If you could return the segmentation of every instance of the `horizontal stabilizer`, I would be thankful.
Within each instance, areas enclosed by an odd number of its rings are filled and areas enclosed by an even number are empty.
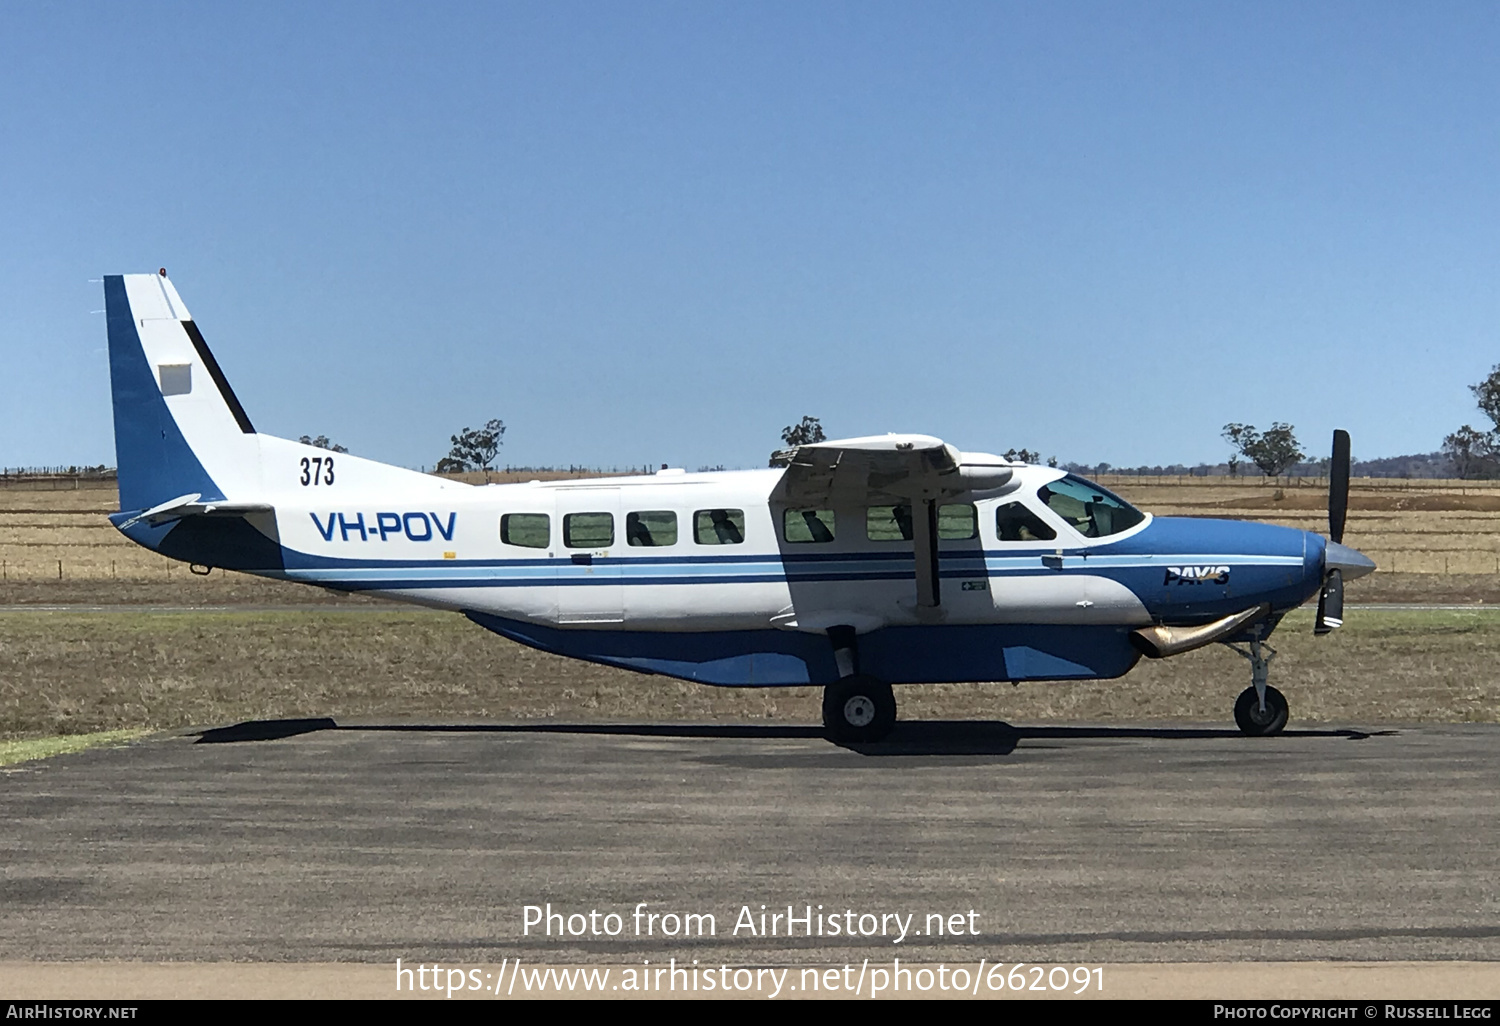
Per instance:
[[[144,511],[119,525],[121,531],[143,522],[153,527],[189,516],[213,516],[236,517],[249,514],[274,512],[274,506],[264,503],[214,501],[201,502],[198,493],[175,498]]]

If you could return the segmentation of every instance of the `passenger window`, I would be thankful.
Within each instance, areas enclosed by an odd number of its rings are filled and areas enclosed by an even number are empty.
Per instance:
[[[694,515],[694,528],[695,540],[698,544],[707,545],[738,544],[743,543],[745,538],[745,523],[743,510],[738,509],[714,509],[697,511]]]
[[[801,510],[787,509],[784,513],[783,520],[784,538],[789,543],[825,543],[834,541],[834,529],[835,519],[833,511],[808,509]]]
[[[913,532],[911,507],[904,505],[867,507],[866,538],[875,542],[913,540]],[[973,504],[943,504],[938,511],[938,538],[945,540],[967,540],[977,537],[977,511]]]
[[[550,542],[550,516],[546,514],[506,514],[501,517],[500,531],[502,542],[509,545],[533,548],[546,548]]]
[[[938,511],[938,537],[944,540],[969,540],[977,537],[977,509],[972,503],[941,505]]]
[[[878,542],[912,540],[913,534],[911,506],[899,505],[897,506],[872,506],[867,508],[866,528],[867,538],[871,541]]]
[[[1098,485],[1070,474],[1039,489],[1037,494],[1049,507],[1085,537],[1102,537],[1122,532],[1142,522],[1146,518],[1143,513]]]
[[[1000,541],[1021,542],[1054,540],[1057,533],[1022,503],[1014,501],[999,507],[996,512],[996,523],[997,535]]]
[[[605,512],[575,513],[565,515],[563,532],[565,545],[570,548],[584,548],[597,549],[610,547],[614,540],[614,526],[612,514]]]
[[[627,543],[631,546],[658,547],[675,545],[677,541],[677,514],[671,511],[628,512],[626,524]]]

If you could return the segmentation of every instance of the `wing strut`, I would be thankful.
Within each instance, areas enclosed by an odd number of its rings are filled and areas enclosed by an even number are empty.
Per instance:
[[[941,607],[938,522],[939,502],[961,496],[980,497],[996,494],[1011,483],[1015,466],[1002,457],[981,453],[964,453],[931,436],[896,434],[811,443],[773,453],[771,464],[787,468],[772,493],[771,503],[792,508],[832,508],[892,504],[911,507],[917,608],[929,613]]]
[[[912,523],[916,577],[917,603],[919,607],[934,608],[939,606],[941,601],[940,588],[938,536],[937,524],[938,508],[937,501],[931,498],[918,500]]]

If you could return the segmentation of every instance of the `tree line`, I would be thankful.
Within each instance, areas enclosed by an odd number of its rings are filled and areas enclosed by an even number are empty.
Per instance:
[[[1482,431],[1466,424],[1444,438],[1442,452],[1451,460],[1458,477],[1466,479],[1489,479],[1500,477],[1500,365],[1496,365],[1484,380],[1470,387],[1478,407],[1491,422],[1491,428]]]
[[[1463,479],[1500,478],[1500,364],[1496,365],[1485,379],[1469,388],[1491,425],[1482,431],[1466,424],[1444,438],[1440,452],[1355,462],[1355,470],[1365,476],[1396,477],[1436,477],[1454,475]],[[1228,476],[1239,476],[1253,467],[1266,477],[1326,475],[1329,460],[1309,461],[1290,423],[1274,422],[1264,431],[1246,423],[1231,422],[1224,425],[1220,434],[1232,450],[1223,466]],[[506,428],[502,420],[493,417],[478,428],[465,427],[450,437],[450,451],[436,463],[438,474],[491,470],[501,449]],[[1063,468],[1075,472],[1099,474],[1214,475],[1219,467],[1201,464],[1195,468],[1181,465],[1128,468],[1068,463]],[[828,440],[819,417],[804,415],[799,422],[782,428],[781,441],[787,449]],[[1032,464],[1042,463],[1040,452],[1013,447],[1002,454],[1008,460]],[[303,434],[299,442],[342,454],[349,451],[321,434],[315,438]],[[1048,467],[1060,466],[1054,455],[1046,460]]]

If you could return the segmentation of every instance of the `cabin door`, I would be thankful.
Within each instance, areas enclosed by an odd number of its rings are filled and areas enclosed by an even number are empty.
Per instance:
[[[625,620],[621,564],[615,554],[625,546],[623,517],[620,507],[620,489],[616,487],[560,488],[557,493],[557,517],[563,546],[557,572],[558,620],[560,624],[621,623]]]

